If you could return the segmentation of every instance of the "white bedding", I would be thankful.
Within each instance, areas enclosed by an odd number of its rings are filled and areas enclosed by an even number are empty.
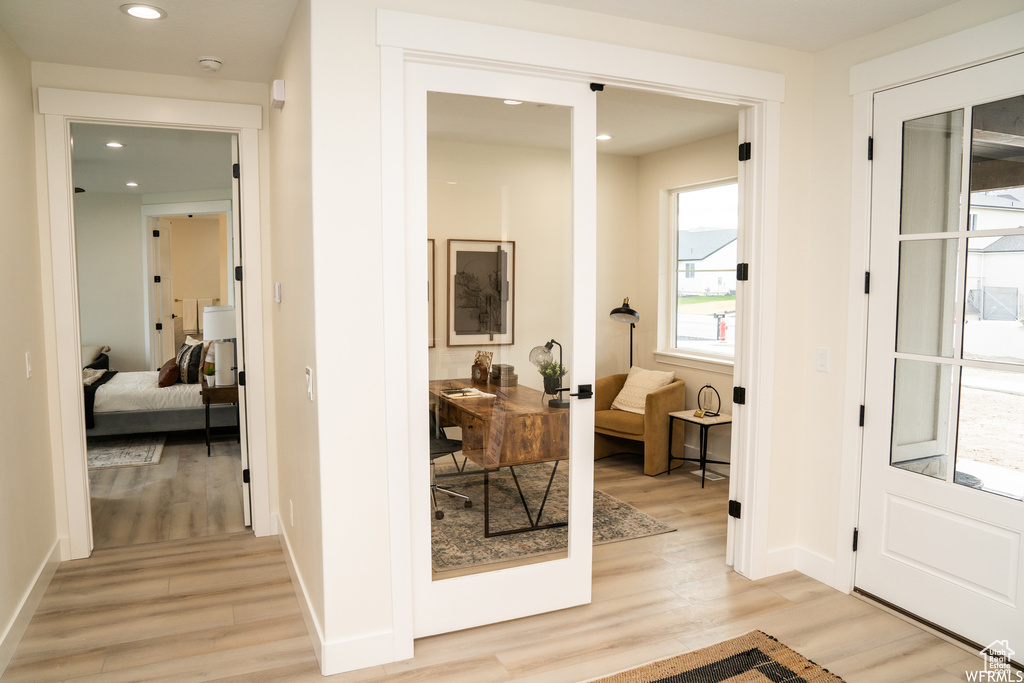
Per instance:
[[[147,371],[145,372],[118,372],[107,382],[99,387],[95,395],[94,413],[159,410],[202,407],[201,389],[199,384],[184,384],[178,383],[162,388],[158,386],[158,371]]]

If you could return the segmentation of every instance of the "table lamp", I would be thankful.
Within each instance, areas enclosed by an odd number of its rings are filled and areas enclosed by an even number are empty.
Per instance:
[[[230,340],[236,337],[234,306],[212,306],[203,308],[204,341],[213,341],[215,374],[214,379],[215,386],[226,386],[235,384],[234,344]]]
[[[628,296],[623,301],[623,305],[614,309],[610,312],[610,318],[616,322],[630,323],[630,367],[633,367],[633,331],[635,324],[640,318],[639,313],[630,307]]]

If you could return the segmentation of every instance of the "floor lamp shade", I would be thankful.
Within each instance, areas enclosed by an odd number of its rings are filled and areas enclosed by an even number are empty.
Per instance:
[[[633,331],[635,324],[640,318],[639,313],[629,306],[629,300],[627,296],[623,301],[622,305],[614,309],[610,312],[610,318],[616,322],[630,323],[630,368],[633,364]]]
[[[234,385],[234,344],[228,340],[236,338],[235,315],[234,306],[213,306],[204,308],[203,317],[203,331],[205,340],[216,341],[214,348],[215,382],[216,386]]]

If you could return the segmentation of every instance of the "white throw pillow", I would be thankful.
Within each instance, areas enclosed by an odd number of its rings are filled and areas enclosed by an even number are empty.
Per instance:
[[[666,386],[676,379],[674,373],[670,371],[655,371],[632,367],[622,389],[612,403],[611,408],[644,415],[647,395],[651,392]]]

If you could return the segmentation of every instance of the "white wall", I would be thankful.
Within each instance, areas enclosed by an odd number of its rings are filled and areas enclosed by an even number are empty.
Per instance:
[[[144,266],[145,253],[141,217],[141,199],[140,195],[85,192],[74,194],[75,225],[78,268],[80,324],[83,344],[110,345],[110,369],[122,371],[141,371],[149,369],[146,341]]]
[[[313,636],[318,640],[324,632],[324,530],[344,525],[340,518],[326,517],[321,509],[321,453],[319,448],[317,403],[310,402],[305,394],[304,367],[318,368],[316,361],[314,298],[312,198],[310,55],[310,2],[303,0],[298,3],[273,77],[286,80],[286,107],[269,112],[272,130],[271,223],[285,227],[270,234],[270,247],[275,256],[269,272],[270,280],[282,284],[282,302],[273,304],[269,318],[274,340],[273,362],[278,380],[275,391],[278,463],[277,489],[282,511],[280,529],[304,594],[304,601],[319,633]],[[358,457],[343,447],[322,454],[327,458]],[[359,338],[358,327],[350,323],[345,333],[349,338]],[[358,289],[345,299],[358,299]],[[318,382],[316,395],[323,393]],[[289,512],[294,509],[294,523]],[[358,512],[350,520],[359,519]]]
[[[429,352],[431,379],[468,378],[477,350],[493,351],[493,363],[513,364],[520,384],[541,390],[543,381],[536,367],[529,363],[529,351],[553,338],[568,347],[571,342],[571,171],[568,151],[533,148],[432,141],[428,147],[428,237],[435,239],[435,286],[437,346]],[[445,332],[448,324],[448,240],[503,240],[515,242],[515,344],[500,346],[446,346]],[[572,370],[571,356],[566,354],[563,363]]]
[[[5,293],[0,308],[6,333],[0,336],[0,354],[7,362],[0,364],[0,501],[0,676],[6,667],[35,607],[30,595],[37,582],[43,589],[49,577],[46,569],[57,544],[47,398],[47,371],[36,203],[32,97],[29,60],[0,27],[0,129],[0,205],[4,206],[0,227],[0,286]],[[31,354],[32,377],[26,378],[25,353]]]

